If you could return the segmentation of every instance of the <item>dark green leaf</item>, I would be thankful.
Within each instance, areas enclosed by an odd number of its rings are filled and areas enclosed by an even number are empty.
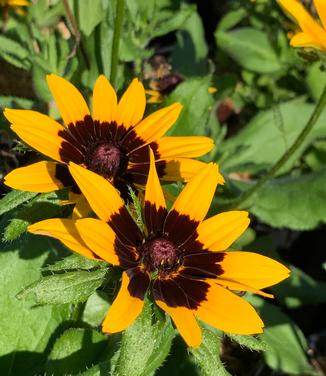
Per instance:
[[[17,190],[14,190],[10,192],[0,200],[0,215],[2,215],[7,212],[15,208],[25,202],[29,200],[37,195],[37,193]]]
[[[86,270],[92,269],[96,267],[108,265],[105,263],[100,261],[88,259],[88,258],[81,256],[77,254],[73,254],[68,256],[52,265],[45,266],[42,270],[45,272],[53,272],[53,273],[65,271]]]
[[[238,343],[240,346],[248,348],[254,351],[268,351],[269,348],[267,344],[260,337],[256,337],[249,335],[243,335],[229,334],[228,332],[227,336],[232,340]]]
[[[28,286],[16,296],[20,299],[30,299],[39,304],[56,304],[77,303],[86,301],[89,296],[99,287],[102,285],[106,273],[106,269],[98,269],[100,270],[86,271],[76,271],[59,274],[55,274],[43,277],[37,281]]]

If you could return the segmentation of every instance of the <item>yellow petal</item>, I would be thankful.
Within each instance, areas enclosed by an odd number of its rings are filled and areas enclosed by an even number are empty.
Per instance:
[[[89,204],[84,195],[80,194],[82,195],[77,195],[79,196],[75,202],[76,202],[74,207],[72,215],[72,219],[78,219],[86,217],[92,212],[91,208]]]
[[[295,0],[277,0],[280,4],[297,22],[304,33],[308,34],[313,39],[320,44],[325,45],[326,32],[322,28],[309,14],[304,7],[299,1]]]
[[[87,104],[80,92],[76,88],[75,86],[65,79],[61,77],[54,74],[47,75],[47,82],[50,90],[59,109],[62,118],[67,126],[70,124],[74,124],[78,121],[84,120],[85,116],[90,114]]]
[[[214,327],[229,333],[242,334],[252,334],[261,333],[264,326],[262,321],[253,307],[243,299],[224,288],[215,284],[215,281],[213,281],[207,293],[205,301],[201,302],[198,308],[194,310],[195,316],[206,323]]]
[[[110,123],[116,121],[117,113],[117,97],[115,91],[110,83],[104,75],[100,75],[96,81],[94,88],[93,97],[93,119],[101,122],[106,122]]]
[[[76,227],[79,234],[82,239],[88,247],[90,249],[98,256],[109,263],[115,265],[119,265],[119,259],[115,251],[115,245],[116,236],[114,232],[106,222],[92,218],[86,218],[84,219],[80,219],[76,221]]]
[[[248,291],[261,296],[268,298],[272,298],[275,297],[271,294],[266,293],[260,290],[235,281],[221,278],[218,277],[216,280],[216,284],[223,286],[229,289],[229,290],[241,292],[246,292]]]
[[[189,216],[191,220],[202,222],[207,213],[214,195],[218,183],[220,178],[218,167],[215,163],[209,163],[189,181],[176,200],[173,205],[170,212],[175,211],[180,214]],[[167,220],[169,219],[169,214]]]
[[[61,162],[62,160],[60,153],[61,146],[63,142],[66,142],[59,134],[64,131],[63,126],[46,115],[44,115],[35,111],[27,110],[20,110],[10,109],[6,108],[3,115],[10,121],[12,130],[25,142],[33,148],[47,156]]]
[[[196,320],[192,311],[184,307],[171,307],[167,306],[163,301],[156,300],[156,304],[163,310],[170,315],[180,334],[183,338],[189,347],[197,348],[202,342],[202,333],[200,328]]]
[[[146,103],[146,98],[144,88],[141,82],[137,79],[133,79],[133,80],[121,98],[118,105],[117,124],[122,125],[127,129],[136,125],[143,117],[145,109]]]
[[[325,48],[326,47],[324,47],[308,34],[304,33],[299,33],[292,37],[290,42],[291,46],[296,47],[316,48],[321,50]]]
[[[155,158],[152,150],[150,148],[150,167],[145,193],[144,207],[144,211],[145,223],[149,233],[157,231],[162,228],[165,219],[166,213],[166,205],[163,192],[160,183],[157,173],[155,165]]]
[[[119,332],[129,327],[139,315],[142,311],[144,305],[144,301],[138,298],[131,296],[128,290],[129,278],[126,272],[123,272],[122,277],[122,282],[119,293],[111,306],[103,323],[102,328],[103,332],[108,333],[114,333]]]
[[[139,147],[143,147],[145,145],[157,140],[161,137],[170,129],[177,119],[179,115],[182,108],[181,103],[175,103],[167,107],[161,109],[153,113],[148,116],[137,125],[134,129],[135,133],[145,142]]]
[[[219,277],[242,283],[257,289],[265,288],[274,285],[287,278],[290,272],[289,269],[280,263],[270,258],[252,252],[233,251],[229,252],[226,252],[223,259],[220,263],[223,272]]]
[[[203,248],[213,251],[222,251],[230,247],[234,241],[236,241],[247,228],[250,222],[247,211],[229,211],[214,216],[203,221],[197,228],[198,235],[197,240],[203,244]]]
[[[93,210],[98,216],[101,219],[106,222],[110,219],[112,215],[118,212],[124,205],[124,203],[116,189],[103,177],[93,172],[73,163],[70,163],[69,170]]]
[[[96,259],[94,254],[87,246],[80,236],[77,230],[76,226],[75,221],[68,219],[62,219],[57,218],[53,219],[44,220],[28,226],[28,231],[35,234],[49,236],[59,240],[66,246],[73,251],[81,255],[91,259]]]
[[[203,155],[209,152],[214,147],[214,143],[212,139],[208,137],[196,136],[189,136],[187,137],[163,137],[156,141],[158,147],[157,151],[159,155],[159,159],[175,158],[179,158],[183,157],[188,158],[198,157]]]
[[[206,163],[197,160],[185,158],[176,158],[172,159],[165,159],[166,166],[165,164],[163,176],[160,176],[162,180],[167,181],[181,181],[188,182],[191,178],[205,167]],[[223,184],[224,180],[222,176],[220,176],[220,184]]]
[[[17,168],[5,176],[4,181],[5,184],[10,187],[16,189],[34,192],[49,192],[64,188],[64,186],[60,180],[56,179],[56,163],[52,162],[42,161],[30,165],[26,167]]]
[[[326,4],[325,0],[314,0],[314,4],[317,11],[320,19],[322,22],[324,29],[326,29]]]

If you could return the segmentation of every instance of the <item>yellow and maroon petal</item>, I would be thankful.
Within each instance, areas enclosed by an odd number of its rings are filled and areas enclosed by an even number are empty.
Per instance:
[[[111,306],[103,323],[102,328],[103,332],[108,333],[114,333],[119,332],[129,327],[139,315],[142,311],[144,304],[144,300],[137,297],[131,296],[128,288],[130,281],[127,273],[123,271],[122,278],[122,282],[119,293]]]
[[[220,264],[223,271],[219,278],[231,280],[250,286],[256,289],[260,289],[268,287],[278,283],[288,277],[290,272],[289,269],[280,263],[272,259],[253,252],[231,251],[233,252],[225,252],[224,257]]]
[[[124,139],[122,145],[128,152],[129,156],[136,150],[157,140],[162,137],[175,122],[179,115],[182,107],[180,103],[175,103],[167,107],[161,109],[153,113],[148,116],[137,125],[134,129],[130,130]]]
[[[159,156],[158,160],[159,159],[184,158],[192,158],[201,156],[211,151],[214,146],[214,143],[212,139],[208,137],[198,136],[187,136],[185,137],[162,137],[156,141],[157,145],[157,152]]]
[[[194,176],[179,195],[167,216],[164,226],[164,230],[175,243],[179,245],[183,244],[195,231],[199,223],[203,220],[207,213],[214,195],[220,176],[217,165],[213,163],[209,163],[197,174]]]
[[[85,243],[89,249],[90,249],[100,258],[104,260],[113,265],[120,265],[119,258],[115,250],[116,235],[109,225],[103,221],[92,218],[84,218],[76,221],[76,228],[81,238]]]
[[[86,102],[81,94],[75,86],[65,79],[61,77],[54,74],[49,74],[47,78],[48,85],[51,92],[59,109],[62,118],[67,126],[71,124],[75,124],[79,121],[83,121],[85,117],[90,115],[88,107]]]
[[[80,236],[78,231],[76,227],[76,222],[72,220],[55,218],[56,219],[50,219],[38,222],[29,226],[28,227],[28,231],[34,234],[41,235],[49,236],[59,240],[66,246],[73,251],[81,255],[91,259],[97,259],[96,255],[90,250]]]
[[[10,187],[16,189],[34,192],[49,192],[64,188],[64,184],[56,177],[56,173],[57,165],[55,162],[41,161],[28,166],[15,169],[5,176],[4,181],[5,184]]]
[[[323,27],[325,30],[326,28],[326,4],[325,0],[314,0],[314,4],[319,16],[320,20],[322,21]]]
[[[200,302],[199,306],[193,310],[196,317],[208,324],[223,331],[238,334],[254,334],[262,332],[264,325],[258,314],[252,306],[243,299],[224,288],[216,284],[214,279],[211,283],[204,300]]]
[[[118,105],[118,111],[116,121],[118,125],[123,125],[127,129],[136,125],[143,117],[145,109],[146,103],[146,98],[144,88],[141,82],[137,79],[133,79],[133,80],[121,98]]]
[[[196,320],[192,311],[184,307],[171,307],[167,306],[164,302],[160,301],[156,301],[157,305],[169,315],[170,315],[180,334],[183,338],[189,347],[197,347],[201,344],[202,340],[202,333],[200,328]]]
[[[76,161],[78,164],[82,156],[78,149],[77,149],[64,138],[64,130],[63,126],[46,115],[30,110],[22,110],[10,109],[6,108],[3,115],[10,121],[12,130],[25,142],[36,150],[57,161],[64,162],[71,160]]]
[[[219,214],[205,220],[198,225],[197,230],[198,235],[196,240],[203,244],[203,248],[213,251],[222,251],[230,247],[241,235],[247,228],[250,222],[247,211],[230,211]]]
[[[100,75],[96,81],[94,88],[93,95],[93,120],[102,123],[110,123],[116,121],[117,113],[117,96],[114,89],[110,83],[104,75]]]
[[[157,232],[162,230],[164,221],[167,213],[166,205],[163,193],[158,176],[156,171],[155,162],[153,151],[149,148],[150,158],[150,168],[147,181],[145,193],[144,206],[144,217],[146,226],[149,234]]]
[[[71,163],[69,166],[69,170],[82,192],[85,196],[94,212],[98,215],[98,217],[109,224],[119,236],[122,240],[127,242],[132,245],[135,244],[143,238],[138,227],[131,217],[126,208],[123,201],[115,187],[103,177],[93,172],[75,164]]]

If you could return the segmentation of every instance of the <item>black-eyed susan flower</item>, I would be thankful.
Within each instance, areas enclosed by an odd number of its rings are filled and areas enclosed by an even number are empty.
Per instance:
[[[315,21],[307,11],[299,0],[277,0],[280,5],[294,18],[302,31],[292,37],[290,42],[293,47],[304,47],[315,48],[324,51],[326,50],[326,0],[314,0],[314,4],[320,18],[321,24],[317,21]]]
[[[138,188],[145,185],[149,169],[148,144],[153,149],[157,170],[160,178],[165,181],[189,180],[192,175],[204,166],[204,163],[190,158],[203,155],[212,149],[213,141],[207,137],[162,137],[177,120],[182,107],[180,103],[176,103],[155,112],[143,119],[146,101],[143,85],[137,79],[133,80],[118,103],[116,93],[106,78],[102,74],[96,81],[93,94],[93,110],[91,114],[82,94],[69,81],[52,74],[47,77],[48,84],[61,114],[65,127],[45,114],[29,110],[5,109],[4,115],[10,121],[12,130],[26,143],[54,161],[43,161],[14,170],[5,177],[5,184],[16,189],[38,192],[46,192],[70,186],[75,194],[80,192],[67,167],[67,163],[73,162],[101,175],[112,183],[121,192],[123,197],[127,198],[127,185]],[[82,209],[83,201],[76,200]]]
[[[102,177],[73,163],[69,166],[71,173],[89,202],[94,211],[100,219],[87,218],[74,221],[67,219],[50,219],[31,225],[29,231],[36,234],[48,235],[58,239],[73,250],[87,257],[97,257],[119,267],[123,270],[120,290],[107,314],[102,326],[103,331],[109,333],[119,332],[127,328],[142,311],[146,294],[150,295],[157,305],[169,315],[187,344],[193,347],[199,346],[201,342],[201,330],[196,319],[201,320],[212,326],[228,332],[243,334],[262,333],[263,323],[252,306],[232,291],[249,291],[265,295],[260,289],[276,284],[288,276],[289,270],[278,262],[258,254],[238,251],[225,251],[244,231],[249,223],[247,212],[239,211],[225,212],[204,220],[215,192],[217,184],[223,182],[215,164],[211,163],[206,165],[189,181],[168,212],[155,167],[154,157],[151,153],[151,165],[145,192],[143,217],[146,228],[144,232],[137,226],[114,187]]]

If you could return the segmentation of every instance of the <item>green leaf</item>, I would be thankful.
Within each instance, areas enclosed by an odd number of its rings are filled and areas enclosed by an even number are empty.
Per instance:
[[[227,336],[232,340],[238,343],[240,346],[248,348],[254,351],[268,351],[269,348],[267,344],[260,337],[256,337],[249,335],[239,335],[227,333]]]
[[[228,30],[235,26],[244,19],[247,15],[247,11],[243,8],[240,8],[229,12],[224,16],[223,16],[218,25],[217,29],[219,32]]]
[[[97,363],[101,359],[108,344],[108,337],[107,337],[92,329],[70,329],[64,332],[60,338],[58,338],[53,347],[46,366],[46,373],[52,375],[62,375],[73,374],[84,371],[90,366]]]
[[[179,117],[170,134],[174,136],[197,135],[207,135],[207,126],[214,101],[213,96],[207,92],[211,82],[211,78],[207,75],[206,77],[189,79],[178,86],[168,98],[168,103],[178,102],[182,103],[183,108]]]
[[[19,210],[17,212],[15,216],[5,230],[3,236],[3,241],[12,241],[16,239],[23,234],[26,230],[29,224],[36,222],[42,219],[44,219],[61,216],[62,212],[62,207],[60,206],[59,193],[57,192],[52,192],[50,193],[46,193],[39,195],[29,202],[26,206]]]
[[[1,270],[0,279],[0,298],[1,302],[0,327],[3,328],[0,338],[0,375],[17,375],[32,376],[38,374],[44,374],[39,369],[45,361],[47,345],[50,338],[54,338],[56,329],[61,322],[69,318],[69,310],[67,306],[37,306],[26,301],[20,301],[15,298],[16,294],[25,286],[40,277],[40,269],[48,256],[48,243],[46,239],[39,239],[29,236],[19,243],[19,247],[15,248],[11,245],[3,246],[0,255]]]
[[[308,85],[308,90],[310,91],[311,95],[315,101],[318,101],[326,84],[326,72],[321,70],[320,67],[320,63],[319,62],[312,64],[308,69],[308,73],[306,77],[307,87]]]
[[[8,37],[4,35],[0,35],[0,56],[5,60],[19,68],[26,69],[30,69],[30,62],[28,59],[30,54],[28,50],[15,40]]]
[[[306,103],[301,99],[297,99],[292,101],[284,103],[279,106],[266,111],[262,111],[257,115],[235,136],[224,142],[220,147],[220,152],[221,156],[219,162],[224,170],[229,171],[243,171],[254,173],[267,169],[277,161],[294,141],[305,125],[314,109],[314,105]],[[323,113],[306,139],[304,143],[279,172],[283,173],[292,168],[309,144],[317,138],[326,136],[326,112]]]
[[[308,347],[304,335],[296,324],[277,307],[256,296],[250,296],[250,302],[253,303],[260,313],[265,324],[264,333],[260,336],[267,344],[269,346],[269,350],[263,353],[263,354],[268,365],[273,369],[283,372],[293,374],[315,374],[307,359],[307,353]]]
[[[87,0],[79,1],[77,0],[76,5],[78,12],[79,25],[80,29],[85,35],[87,38],[91,34],[97,25],[102,21],[106,14],[105,10],[103,6],[103,0]]]
[[[314,279],[305,273],[301,270],[295,267],[290,267],[291,271],[290,277],[281,283],[271,288],[275,295],[280,302],[287,307],[291,309],[294,309],[307,304],[318,304],[326,302],[326,282],[318,281]]]
[[[72,254],[59,261],[52,265],[48,265],[43,267],[42,271],[45,272],[53,272],[53,273],[65,271],[87,270],[99,267],[109,265],[104,262],[90,259],[77,254]]]
[[[285,227],[296,230],[307,230],[315,228],[321,223],[326,223],[326,204],[325,200],[326,192],[326,168],[315,172],[296,177],[288,177],[275,179],[260,189],[253,201],[253,206],[249,208],[251,212],[261,220],[275,227]]]
[[[0,200],[0,215],[2,215],[7,212],[17,207],[23,203],[29,200],[37,195],[37,193],[17,190],[14,190],[10,192]]]
[[[175,332],[171,324],[170,320],[166,320],[157,318],[155,323],[152,322],[152,305],[146,300],[142,313],[137,319],[134,324],[125,331],[122,336],[120,355],[115,370],[115,374],[120,375],[146,376],[152,374],[162,363],[170,351],[172,341],[175,335]]]
[[[190,351],[193,356],[195,362],[201,370],[201,375],[206,376],[228,376],[229,374],[224,367],[219,355],[220,351],[221,339],[221,333],[203,327],[202,330],[203,336],[202,343],[199,348],[195,349],[190,349]]]
[[[107,271],[103,268],[98,270],[88,271],[76,271],[59,274],[55,274],[43,277],[28,286],[17,295],[17,299],[30,299],[39,304],[56,304],[77,303],[86,301],[89,296],[99,287],[102,285]]]
[[[243,27],[235,30],[226,32],[219,30],[216,31],[215,35],[218,47],[225,51],[229,55],[240,65],[247,70],[259,73],[275,73],[281,70],[282,66],[266,34],[262,31],[247,27]]]
[[[109,303],[106,298],[105,294],[97,291],[90,296],[86,303],[83,313],[83,321],[94,327],[99,326],[102,322],[109,308]]]

